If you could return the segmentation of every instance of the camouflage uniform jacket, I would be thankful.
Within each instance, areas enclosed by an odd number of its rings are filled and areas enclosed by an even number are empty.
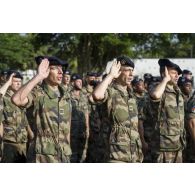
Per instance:
[[[157,100],[152,100],[152,103],[157,105],[159,106],[153,106],[152,108],[157,110],[154,110],[154,113],[158,113],[155,116],[154,121],[157,121],[155,125],[155,131],[153,139],[156,143],[156,147],[155,150],[160,151],[171,152],[178,151],[184,148],[185,142],[184,116],[184,102],[182,94],[178,87],[176,88],[175,86],[175,88],[171,85],[167,84],[167,85],[161,99]]]
[[[60,94],[57,94],[49,88],[49,86],[43,82],[40,88],[36,88],[29,94],[28,99],[29,101],[26,107],[29,107],[33,105],[33,115],[35,118],[35,134],[36,138],[35,153],[38,155],[48,155],[56,157],[58,162],[63,162],[64,156],[68,156],[72,154],[71,153],[70,144],[68,138],[70,131],[71,113],[71,109],[70,96],[66,93],[64,91],[59,85],[58,89]]]
[[[136,101],[131,94],[130,94],[119,85],[114,84],[108,88],[105,94],[105,98],[100,103],[106,102],[109,119],[111,123],[111,131],[109,144],[110,146],[110,161],[136,162],[142,162],[143,158],[143,155],[141,150],[142,148],[140,137],[138,130],[138,113],[137,108]]]
[[[71,98],[72,110],[71,127],[71,135],[75,135],[75,136],[83,134],[86,130],[86,118],[85,116],[88,112],[88,100],[86,96],[81,92],[80,91],[80,96],[78,97],[73,94],[73,91],[71,91]]]
[[[8,90],[3,99],[4,106],[3,115],[3,127],[4,129],[3,140],[6,141],[17,143],[23,143],[27,142],[27,130],[28,122],[26,116],[26,112],[24,108],[20,108],[13,104],[11,100],[11,98],[14,93],[12,90]]]

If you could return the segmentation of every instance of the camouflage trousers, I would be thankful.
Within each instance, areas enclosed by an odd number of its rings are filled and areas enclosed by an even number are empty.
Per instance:
[[[170,152],[159,152],[153,155],[153,162],[158,163],[181,163],[183,162],[182,155],[182,150],[178,150],[180,151]]]
[[[3,142],[2,160],[2,163],[25,163],[26,161],[26,143],[15,143],[7,142]]]
[[[70,163],[70,156],[65,156],[66,159],[62,159],[58,157],[60,156],[47,155],[43,154],[36,154],[36,163]]]

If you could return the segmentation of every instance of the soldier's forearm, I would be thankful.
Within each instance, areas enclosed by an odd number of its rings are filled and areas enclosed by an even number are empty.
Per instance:
[[[42,81],[42,78],[38,75],[36,75],[36,76],[23,86],[13,95],[12,100],[17,106],[23,106],[28,103],[28,101],[27,97],[34,87],[41,81]]]
[[[109,74],[108,74],[104,80],[96,87],[92,94],[94,100],[98,100],[96,101],[104,99],[104,97],[106,90],[112,81],[113,80],[113,76]]]
[[[10,86],[8,82],[6,82],[0,89],[0,95],[1,93],[3,97],[4,96],[6,92],[9,87]]]
[[[168,81],[165,77],[160,84],[150,93],[150,96],[154,99],[159,99],[162,97],[162,93],[163,94],[167,84]]]

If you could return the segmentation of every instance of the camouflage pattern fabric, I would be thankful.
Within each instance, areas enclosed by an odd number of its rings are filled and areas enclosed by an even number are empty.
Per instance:
[[[11,98],[14,93],[12,90],[8,90],[3,99],[4,106],[3,115],[3,127],[4,131],[3,138],[3,155],[2,162],[18,162],[22,155],[23,156],[22,158],[26,157],[26,152],[27,134],[27,130],[28,122],[25,113],[25,109],[20,108],[15,105],[11,102]]]
[[[178,150],[180,151],[170,152],[160,152],[155,154],[157,155],[153,156],[153,159],[156,161],[154,162],[161,163],[182,163],[183,161],[182,154],[182,150]]]
[[[147,93],[144,98],[139,102],[138,111],[139,115],[138,116],[139,120],[141,120],[143,121],[144,133],[144,138],[146,142],[148,145],[148,151],[144,154],[144,158],[143,162],[148,162],[146,163],[152,162],[151,149],[152,148],[154,144],[152,142],[152,135],[154,131],[155,122],[154,119],[155,113],[153,113],[153,109],[150,107],[152,106],[150,100],[149,96]]]
[[[155,142],[155,144],[152,148],[152,153],[165,152],[177,152],[184,149],[185,145],[185,135],[186,133],[184,127],[184,101],[181,92],[178,87],[167,84],[163,95],[161,99],[159,100],[153,100],[152,104],[156,104],[159,106],[153,106],[152,108],[157,110],[154,110],[154,113],[158,113],[155,116],[154,121],[157,121],[155,125],[155,130],[153,136],[153,142]],[[154,158],[157,159],[159,158]]]
[[[71,93],[71,99],[72,109],[71,128],[71,147],[72,151],[71,162],[81,162],[86,159],[86,154],[88,142],[88,138],[85,136],[87,135],[86,128],[86,114],[88,114],[88,100],[86,96],[81,92],[80,93],[80,97],[75,96],[72,90]]]
[[[98,103],[106,102],[107,106],[107,109],[109,117],[111,129],[111,133],[109,139],[109,158],[108,162],[142,162],[143,158],[142,150],[142,146],[138,129],[138,115],[136,101],[130,94],[119,85],[115,84],[108,88],[105,94],[105,98]]]
[[[48,162],[46,163],[55,162],[69,162],[71,153],[70,144],[68,138],[70,134],[71,110],[70,96],[59,86],[59,93],[56,93],[50,89],[50,88],[44,81],[40,88],[36,88],[30,93],[28,97],[29,101],[26,107],[28,108],[33,106],[33,112],[32,114],[35,118],[34,125],[35,123],[35,141],[34,145],[35,149],[35,158],[33,162]]]

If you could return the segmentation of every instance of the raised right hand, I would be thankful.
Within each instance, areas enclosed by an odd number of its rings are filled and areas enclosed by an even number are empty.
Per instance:
[[[171,80],[171,78],[169,74],[166,66],[165,67],[165,75],[164,80],[165,78],[167,82]]]
[[[121,73],[120,69],[121,65],[119,61],[118,64],[116,58],[113,62],[111,69],[109,74],[114,78],[118,78]]]
[[[49,67],[49,63],[48,59],[43,59],[41,63],[38,68],[38,75],[43,79],[44,79],[48,77],[50,71]]]

